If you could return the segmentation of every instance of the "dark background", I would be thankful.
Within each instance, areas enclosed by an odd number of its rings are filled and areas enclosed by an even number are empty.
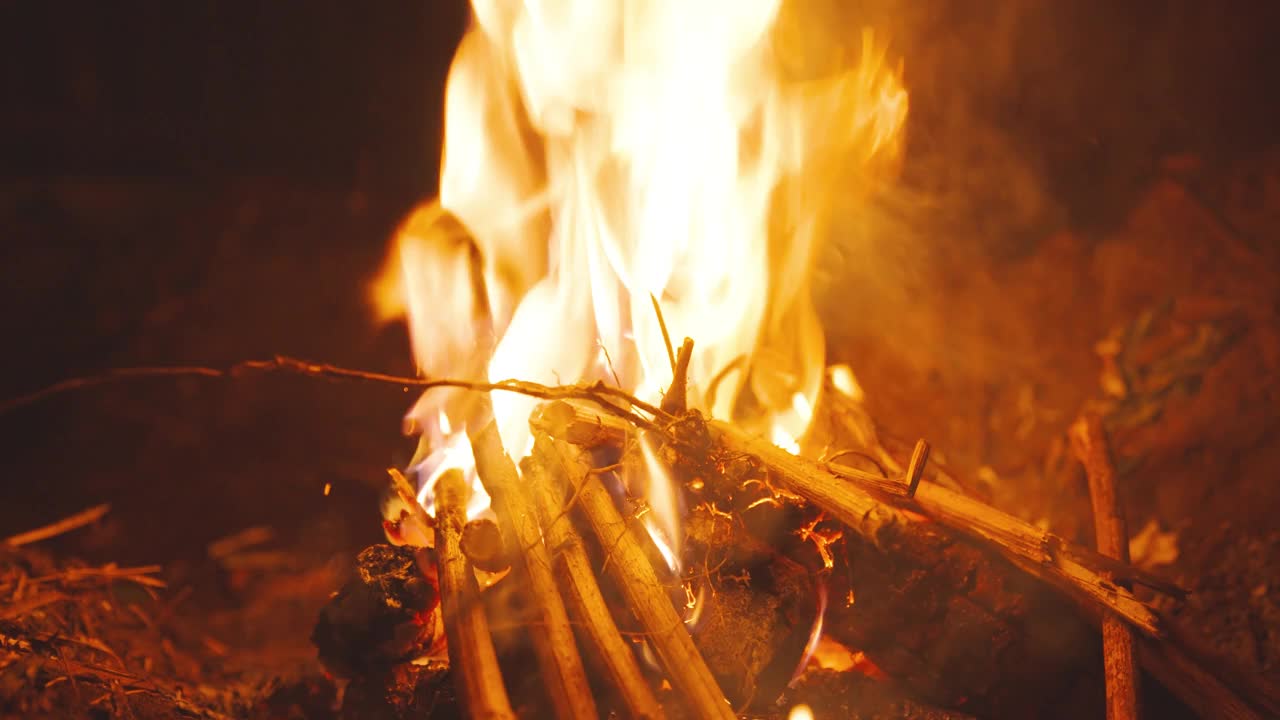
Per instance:
[[[314,2],[160,2],[140,0],[106,3],[51,1],[0,4],[0,22],[6,30],[0,89],[5,99],[3,172],[7,177],[94,176],[158,177],[184,182],[251,175],[340,187],[365,186],[402,203],[430,190],[439,153],[439,103],[450,57],[466,23],[466,3],[392,1],[369,4],[321,0]]]
[[[434,191],[440,144],[440,99],[449,62],[468,17],[465,3],[406,2],[315,2],[0,2],[0,324],[7,349],[0,360],[0,396],[13,397],[62,378],[120,365],[222,364],[280,353],[410,373],[413,366],[402,331],[375,328],[363,302],[364,285],[377,266],[392,228],[412,205]],[[413,445],[399,436],[399,416],[412,400],[397,389],[326,387],[289,377],[225,382],[150,381],[71,394],[0,417],[0,536],[98,502],[113,501],[113,518],[89,535],[66,539],[75,552],[123,562],[200,558],[206,542],[254,524],[271,524],[285,536],[339,551],[377,539],[382,467],[405,462]]]
[[[440,102],[449,59],[467,21],[462,2],[212,2],[32,2],[0,1],[0,338],[0,396],[16,396],[65,377],[125,364],[221,364],[279,353],[392,372],[411,372],[408,347],[399,328],[376,329],[362,301],[365,283],[381,259],[387,235],[413,204],[433,193],[441,137]],[[940,200],[912,226],[926,260],[943,266],[1025,255],[1058,229],[1080,228],[1087,238],[1113,227],[1170,155],[1189,154],[1223,167],[1272,147],[1280,111],[1274,71],[1277,4],[1264,2],[896,2],[815,3],[845,18],[823,32],[857,36],[856,12],[884,23],[905,66],[913,113],[904,176],[909,187]],[[399,436],[399,416],[412,399],[398,390],[268,377],[236,380],[148,380],[71,393],[0,416],[0,536],[33,526],[99,501],[114,501],[113,521],[75,542],[77,551],[123,561],[160,561],[201,552],[206,542],[249,525],[268,522],[297,537],[342,552],[379,536],[376,508],[382,467],[405,462],[413,444]],[[828,323],[834,359],[849,359],[859,334],[840,325],[841,311]],[[893,292],[898,275],[889,268],[878,281]]]

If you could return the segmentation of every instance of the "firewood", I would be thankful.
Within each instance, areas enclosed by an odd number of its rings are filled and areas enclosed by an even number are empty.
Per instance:
[[[472,718],[515,718],[501,674],[473,569],[461,550],[461,535],[466,522],[465,516],[468,492],[464,475],[458,470],[448,470],[437,481],[435,490],[436,510],[436,551],[443,618],[446,631],[451,669],[463,705]]]
[[[636,535],[637,529],[620,514],[599,478],[579,462],[564,462],[570,486],[575,489],[578,505],[583,511],[606,553],[607,570],[620,589],[667,672],[670,683],[685,699],[692,717],[729,720],[735,716],[732,709],[689,634]],[[557,451],[564,457],[572,458],[577,450],[562,443],[556,443]]]
[[[563,499],[569,489],[567,474],[561,463],[573,461],[561,456],[546,436],[538,436],[535,443],[534,454],[522,462],[522,469],[534,495],[547,546],[551,552],[554,570],[565,598],[573,611],[587,641],[592,645],[605,673],[613,684],[633,718],[657,720],[664,717],[663,710],[641,670],[630,644],[622,637],[599,587],[593,566],[583,545],[583,541],[570,519]]]
[[[476,463],[477,472],[491,499],[491,504],[501,524],[506,545],[511,551],[533,598],[536,616],[529,629],[545,684],[558,717],[585,720],[597,718],[598,714],[577,647],[564,603],[557,589],[549,553],[543,542],[534,504],[526,486],[521,482],[514,464],[505,452],[487,395],[481,403],[481,428],[467,427]]]
[[[1114,611],[1144,630],[1139,639],[1141,665],[1188,705],[1218,718],[1257,718],[1274,708],[1274,690],[1245,670],[1233,673],[1209,654],[1193,652],[1184,633],[1161,634],[1171,627],[1115,581],[1141,582],[1177,596],[1179,589],[1160,579],[1062,539],[965,496],[932,483],[921,483],[913,502],[907,500],[905,491],[881,492],[885,479],[862,490],[855,484],[859,472],[843,467],[838,477],[826,466],[792,455],[726,424],[709,422],[723,453],[738,462],[747,457],[767,468],[779,484],[791,488],[836,516],[874,546],[891,538],[910,539],[914,549],[898,544],[894,551],[924,556],[931,552],[956,552],[962,547],[946,539],[946,532],[958,532],[980,545],[998,553],[1019,570],[1069,597],[1085,619],[1100,627],[1103,615]],[[579,405],[556,401],[543,406],[530,422],[550,436],[572,440],[588,446],[621,445],[629,428],[625,420]],[[954,558],[949,562],[964,569],[961,576],[987,561],[966,552],[965,558]],[[934,525],[891,504],[895,501],[938,522]],[[1013,572],[993,570],[997,579]],[[944,569],[948,561],[940,559],[933,565]],[[1107,580],[1102,573],[1112,573],[1116,581]]]
[[[495,522],[486,518],[469,521],[464,529],[461,541],[462,551],[476,568],[491,573],[501,572],[509,568],[511,564],[499,527]]]
[[[1086,471],[1092,504],[1098,552],[1125,562],[1129,561],[1127,524],[1115,485],[1115,473],[1106,436],[1098,416],[1085,415],[1072,426],[1070,432],[1073,450]],[[1140,674],[1137,662],[1134,631],[1114,614],[1108,613],[1102,619],[1103,657],[1105,671],[1108,720],[1136,720],[1139,716],[1138,685]]]
[[[1150,634],[1159,635],[1158,620],[1152,611],[1129,592],[1104,579],[1095,567],[1085,564],[1085,558],[1097,554],[1076,547],[1032,525],[961,494],[933,484],[921,484],[915,495],[916,504],[931,518],[984,543],[1027,571],[1095,604],[1103,605]],[[759,458],[772,473],[776,481],[836,516],[865,537],[874,538],[884,531],[911,523],[900,510],[879,500],[853,483],[855,472],[847,471],[838,478],[811,461],[790,454],[762,438],[752,436],[728,423],[709,421],[709,428],[727,451],[744,453]]]
[[[341,677],[355,677],[374,672],[381,672],[397,663],[406,662],[423,653],[431,643],[434,623],[424,624],[419,619],[433,610],[437,603],[437,592],[419,570],[415,549],[381,544],[364,549],[357,558],[357,576],[342,587],[323,607],[312,636],[322,662],[329,671]]]
[[[991,716],[1018,717],[1037,710],[1045,693],[1037,690],[1060,679],[1054,670],[1086,664],[1085,652],[1070,656],[1055,645],[1040,654],[1041,664],[1024,663],[1014,628],[1025,616],[1018,611],[1028,605],[1043,609],[1035,618],[1070,638],[1087,637],[1087,625],[1074,630],[1065,629],[1075,617],[1070,607],[1045,590],[1030,598],[1037,586],[991,556],[961,541],[941,525],[919,521],[851,487],[850,492],[867,498],[868,516],[856,519],[862,528],[850,536],[868,538],[867,550],[850,569],[838,556],[830,560],[838,568],[831,576],[833,586],[827,614],[827,632],[861,650],[882,652],[876,660],[920,697],[945,707],[964,702],[967,709]],[[792,511],[801,498],[783,487],[765,461],[739,447],[724,448],[705,435],[706,422],[692,421],[668,432],[690,446],[709,443],[700,450],[680,449],[685,460],[701,451],[706,468],[695,474],[706,486],[700,497],[721,501],[735,494],[729,506],[741,514],[759,499],[739,488],[773,484],[765,496],[778,498],[745,512],[773,514],[752,524],[791,536],[803,529],[798,515],[808,516],[810,525],[817,510]],[[531,419],[536,428],[599,441],[612,432],[614,445],[621,445],[626,427],[582,408],[550,403]],[[848,575],[879,583],[884,603],[867,591],[854,605],[847,605]],[[982,612],[974,598],[1006,612]],[[782,543],[777,534],[761,534],[765,543]],[[918,652],[905,652],[906,633]],[[815,465],[770,446],[793,461]],[[869,561],[876,561],[880,573],[870,574]],[[833,483],[848,486],[845,481],[832,477]],[[992,637],[1008,639],[993,644]]]
[[[1022,571],[1060,590],[1076,604],[1086,618],[1099,628],[1107,612],[1116,612],[1134,627],[1145,631],[1140,638],[1140,658],[1144,667],[1184,702],[1216,718],[1262,718],[1276,709],[1276,691],[1254,674],[1232,668],[1205,653],[1196,651],[1196,643],[1184,632],[1176,632],[1152,610],[1102,574],[1112,572],[1116,580],[1138,582],[1177,596],[1181,591],[1156,577],[1073,544],[956,492],[931,483],[919,486],[914,507],[934,520],[997,551]],[[731,438],[726,446],[736,452],[751,452],[778,475],[779,483],[793,487],[824,508],[829,500],[834,511],[867,537],[875,538],[878,532],[899,530],[904,522],[913,523],[910,517],[887,505],[867,501],[868,497],[832,484],[814,464],[781,451],[765,441],[747,436],[733,426],[711,421],[721,440]]]
[[[672,382],[660,405],[662,410],[672,415],[682,414],[687,408],[687,381],[689,365],[691,361],[694,341],[686,337],[674,362]]]

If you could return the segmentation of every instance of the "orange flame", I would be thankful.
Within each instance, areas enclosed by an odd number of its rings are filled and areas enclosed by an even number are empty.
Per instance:
[[[810,274],[830,182],[842,170],[896,152],[907,107],[907,94],[868,30],[856,63],[831,77],[794,81],[783,70],[786,48],[774,31],[780,0],[546,0],[519,3],[473,0],[473,21],[451,66],[445,98],[445,145],[439,199],[417,210],[398,231],[372,296],[379,319],[407,316],[417,365],[424,374],[561,383],[589,380],[613,381],[646,400],[656,400],[673,375],[650,296],[657,297],[671,332],[697,340],[689,371],[689,406],[742,423],[794,451],[808,424],[822,383],[825,341],[810,295]],[[410,425],[423,435],[422,472],[438,471],[440,463],[467,463],[458,435],[471,411],[459,393],[432,391],[409,412]],[[520,458],[532,443],[526,422],[536,400],[498,392],[492,404],[507,451]],[[648,498],[665,533],[679,527],[667,473],[656,473]],[[707,396],[711,380],[731,366],[714,397]]]

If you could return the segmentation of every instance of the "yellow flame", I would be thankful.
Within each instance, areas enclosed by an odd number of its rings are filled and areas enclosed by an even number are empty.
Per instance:
[[[811,708],[805,704],[797,704],[791,708],[788,714],[788,720],[814,720],[814,715]]]
[[[869,31],[863,37],[861,54],[840,73],[794,80],[783,65],[796,40],[776,29],[780,0],[547,0],[519,3],[473,0],[473,22],[453,60],[445,97],[445,140],[439,199],[415,211],[398,232],[372,295],[379,319],[407,315],[418,367],[426,374],[559,383],[601,379],[653,401],[671,382],[672,368],[649,297],[657,297],[672,335],[695,338],[688,393],[690,407],[739,422],[797,453],[822,384],[824,337],[810,295],[810,274],[833,181],[849,168],[895,151],[907,108],[907,94]],[[432,390],[408,414],[439,462],[466,462],[457,439],[472,410],[460,394]],[[527,421],[536,400],[498,392],[492,406],[507,451],[518,459],[531,444]],[[678,490],[648,450],[645,459],[653,475],[647,500],[678,553]],[[712,402],[707,393],[711,378],[741,361],[740,371],[726,373]],[[428,461],[421,472],[436,473],[440,467]]]
[[[828,371],[833,387],[842,394],[857,403],[863,402],[865,398],[865,393],[848,365],[839,364],[830,367]]]

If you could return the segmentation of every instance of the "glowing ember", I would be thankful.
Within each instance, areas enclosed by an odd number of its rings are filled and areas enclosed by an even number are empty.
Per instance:
[[[424,375],[496,380],[516,378],[551,384],[601,379],[653,402],[672,379],[671,361],[649,298],[656,297],[673,335],[697,340],[690,367],[689,406],[718,417],[731,418],[796,453],[822,384],[825,342],[810,296],[810,269],[819,238],[822,190],[836,173],[894,152],[907,107],[906,94],[868,32],[855,65],[828,77],[794,80],[785,70],[788,49],[774,30],[779,0],[651,0],[645,2],[563,1],[532,3],[473,2],[473,23],[456,54],[446,89],[444,154],[439,199],[415,211],[398,230],[372,297],[381,319],[407,318],[417,365]],[[474,469],[463,428],[474,419],[465,393],[433,389],[408,413],[408,426],[423,437],[414,468],[424,489],[444,468]],[[681,511],[678,491],[650,448],[644,445],[650,530],[674,559],[679,555]],[[508,393],[493,396],[494,415],[508,453],[519,459],[531,445],[527,420],[536,400]],[[487,500],[477,485],[470,512],[481,512]],[[713,400],[706,391],[716,375],[723,375]]]

